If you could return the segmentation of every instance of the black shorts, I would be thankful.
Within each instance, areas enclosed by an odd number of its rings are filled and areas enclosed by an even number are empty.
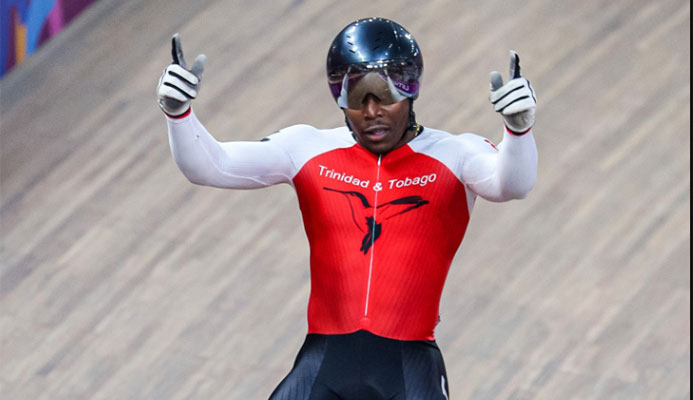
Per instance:
[[[434,341],[401,341],[380,337],[365,331],[359,331],[351,334],[341,335],[327,335],[309,334],[297,357],[293,369],[272,394],[269,400],[448,400],[447,378],[441,352]]]

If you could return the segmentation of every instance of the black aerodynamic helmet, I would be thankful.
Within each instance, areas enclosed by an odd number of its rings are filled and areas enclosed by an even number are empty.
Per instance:
[[[404,27],[393,21],[383,18],[364,18],[356,21],[346,26],[334,39],[329,50],[326,63],[328,83],[333,97],[341,108],[361,108],[363,97],[370,92],[386,104],[391,104],[408,98],[413,100],[418,97],[423,71],[423,58],[419,47],[415,39]]]

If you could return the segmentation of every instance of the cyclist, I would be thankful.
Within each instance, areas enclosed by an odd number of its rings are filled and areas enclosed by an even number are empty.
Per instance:
[[[383,18],[367,18],[350,23],[335,37],[327,56],[327,79],[333,97],[344,114],[346,126],[333,129],[319,129],[306,125],[290,126],[258,142],[218,142],[208,133],[189,106],[199,90],[206,57],[200,55],[188,70],[177,34],[172,39],[173,63],[166,68],[157,87],[159,105],[166,115],[172,153],[181,171],[193,183],[225,188],[259,188],[280,183],[290,184],[296,191],[310,248],[311,290],[308,308],[308,334],[290,373],[271,394],[271,400],[318,399],[448,399],[448,386],[444,363],[434,335],[442,289],[452,260],[462,240],[477,196],[496,202],[525,198],[536,181],[537,152],[531,129],[534,123],[536,100],[529,82],[520,75],[518,54],[510,52],[510,80],[504,84],[499,73],[492,71],[490,100],[505,121],[504,138],[498,146],[475,134],[456,135],[419,125],[412,107],[421,87],[423,60],[417,41],[401,25]]]

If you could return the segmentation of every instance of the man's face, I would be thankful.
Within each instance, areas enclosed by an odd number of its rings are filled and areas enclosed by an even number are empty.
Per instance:
[[[388,105],[382,104],[378,98],[373,95],[367,95],[363,101],[363,109],[344,109],[347,118],[358,143],[366,149],[378,155],[387,153],[405,144],[413,138],[415,132],[411,130],[403,135],[409,121],[409,99]]]

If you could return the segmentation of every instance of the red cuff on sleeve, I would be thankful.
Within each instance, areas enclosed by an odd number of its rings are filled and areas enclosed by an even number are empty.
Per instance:
[[[515,132],[508,128],[506,124],[505,127],[505,128],[508,133],[514,136],[521,136],[529,132],[532,128],[530,128],[523,132]]]
[[[165,114],[170,118],[175,119],[181,119],[186,117],[190,115],[191,113],[191,107],[189,107],[187,111],[181,115],[175,116],[169,114]]]

